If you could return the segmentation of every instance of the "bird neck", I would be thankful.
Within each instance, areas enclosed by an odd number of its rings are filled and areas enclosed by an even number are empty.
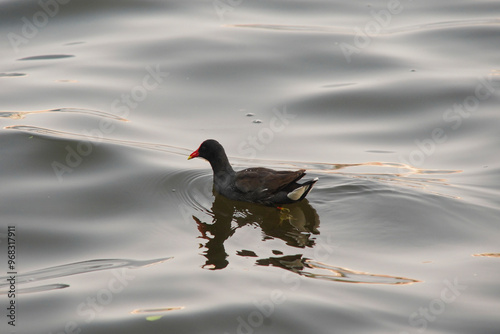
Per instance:
[[[211,165],[214,175],[214,176],[228,174],[234,174],[234,171],[230,164],[228,159],[226,155],[224,154],[220,155],[214,159],[212,159],[209,161]]]

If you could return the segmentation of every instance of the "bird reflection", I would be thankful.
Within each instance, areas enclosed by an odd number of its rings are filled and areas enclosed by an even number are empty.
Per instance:
[[[229,263],[228,256],[224,247],[224,242],[228,239],[240,228],[247,225],[258,226],[264,232],[263,240],[278,238],[282,240],[288,245],[299,248],[314,247],[315,243],[314,235],[319,233],[319,217],[314,208],[305,200],[287,206],[281,209],[243,202],[232,201],[220,195],[215,195],[215,199],[208,213],[211,218],[212,222],[203,222],[198,218],[194,216],[200,234],[199,238],[207,240],[202,247],[206,249],[203,254],[207,258],[203,268],[214,270],[226,268]],[[403,277],[371,273],[349,269],[320,262],[314,259],[305,258],[303,254],[285,255],[280,251],[273,250],[274,255],[280,255],[276,257],[260,258],[253,250],[239,250],[236,255],[257,258],[255,264],[259,266],[269,266],[281,268],[298,275],[310,278],[334,282],[395,285],[416,283],[420,280]]]
[[[230,200],[215,193],[215,199],[209,212],[213,222],[203,222],[194,215],[193,218],[197,224],[201,239],[207,240],[203,247],[207,250],[202,254],[207,258],[204,268],[213,269],[224,269],[228,264],[228,256],[224,247],[224,242],[234,234],[239,228],[249,224],[259,226],[265,234],[264,239],[280,238],[288,245],[301,248],[314,247],[315,241],[311,236],[319,233],[319,217],[315,209],[305,200],[282,208],[270,207],[249,203]]]

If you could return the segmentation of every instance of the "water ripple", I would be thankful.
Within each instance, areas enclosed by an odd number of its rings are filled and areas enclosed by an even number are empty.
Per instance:
[[[3,72],[5,73],[0,73],[0,78],[7,78],[22,77],[28,75],[25,73],[19,73],[13,72],[9,73]]]
[[[62,289],[70,287],[70,285],[66,284],[47,284],[49,285],[44,285],[33,287],[16,289],[16,293],[19,294],[42,292],[56,290]],[[4,290],[6,291],[0,291],[0,295],[6,295],[8,294],[8,290]]]
[[[390,35],[394,34],[419,31],[438,30],[444,29],[468,27],[492,25],[500,25],[500,19],[471,19],[469,20],[461,20],[437,22],[384,29],[378,34],[383,35]],[[236,28],[241,28],[260,29],[277,31],[298,32],[334,33],[339,34],[355,34],[356,32],[352,29],[342,27],[334,26],[297,25],[265,24],[228,24],[223,27]]]
[[[4,127],[4,129],[21,131],[30,133],[59,138],[82,140],[104,142],[125,146],[142,148],[182,155],[187,157],[192,150],[175,146],[164,144],[148,143],[132,141],[113,139],[102,137],[97,137],[76,133],[49,129],[40,127],[24,125],[13,125]]]
[[[60,59],[76,57],[74,55],[56,54],[50,54],[48,55],[42,55],[26,57],[18,59],[20,61],[40,60],[47,60]]]
[[[318,176],[322,175],[341,175],[352,178],[365,179],[397,186],[422,190],[437,195],[452,198],[457,198],[457,196],[445,193],[442,190],[438,191],[431,186],[449,186],[447,179],[437,176],[454,174],[463,172],[462,170],[440,169],[425,169],[402,163],[377,161],[348,164],[317,162],[293,161],[285,161],[254,159],[250,160],[246,159],[236,158],[232,159],[235,165],[248,165],[257,166],[261,165],[271,168],[302,169],[306,169],[308,173],[313,173]]]
[[[272,160],[260,159],[248,159],[229,156],[233,166],[242,166],[246,167],[257,166],[262,166],[270,168],[293,169],[306,169],[308,173],[323,174],[339,174],[354,178],[364,178],[389,184],[419,189],[436,195],[453,198],[457,198],[456,196],[431,189],[430,186],[449,186],[447,179],[436,177],[440,175],[448,175],[462,172],[462,170],[426,169],[415,167],[405,163],[374,161],[361,163],[348,164],[317,162]],[[131,147],[135,147],[171,153],[187,157],[192,150],[185,148],[171,145],[121,140],[101,137],[97,138],[87,135],[32,126],[20,125],[14,125],[3,128],[50,136],[104,142]],[[196,179],[202,175],[191,174],[189,175],[181,175],[181,177],[195,177],[191,180],[183,179],[185,185],[192,189],[201,189]],[[204,190],[196,192],[200,198],[206,198],[211,191],[206,190],[212,186],[206,179],[202,186]],[[183,194],[185,202],[205,211],[206,207]],[[204,176],[207,177],[211,174],[204,172]],[[178,189],[185,189],[184,185]]]
[[[179,171],[165,176],[165,178],[158,183],[158,190],[163,191],[169,191],[174,194],[175,197],[181,207],[189,207],[201,212],[208,213],[212,204],[213,198],[213,186],[211,172],[196,170],[192,171]]]
[[[126,259],[100,259],[84,261],[57,266],[45,268],[16,275],[16,285],[30,283],[39,281],[86,273],[119,268],[138,268],[161,263],[173,258],[171,257],[141,261]],[[10,276],[0,277],[0,288],[10,286],[10,284],[7,280]],[[40,291],[44,291],[47,289],[41,287],[29,289],[28,292]],[[57,288],[64,288],[61,285],[57,285]],[[0,294],[5,294],[5,291],[0,291]]]
[[[0,111],[0,117],[15,119],[24,119],[27,115],[34,114],[57,113],[77,113],[100,117],[113,119],[121,121],[128,121],[127,119],[108,113],[100,111],[80,108],[57,108],[53,109],[30,111]]]

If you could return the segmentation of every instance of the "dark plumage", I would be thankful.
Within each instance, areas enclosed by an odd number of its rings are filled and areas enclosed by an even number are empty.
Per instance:
[[[293,171],[278,171],[267,168],[259,167],[255,167],[236,172],[232,168],[222,145],[213,139],[208,139],[201,144],[199,148],[190,155],[188,159],[199,157],[204,158],[210,162],[213,171],[214,181],[214,188],[217,192],[230,199],[270,205],[285,204],[297,202],[305,198],[314,185],[318,178],[300,184],[296,183],[306,174],[304,169]]]

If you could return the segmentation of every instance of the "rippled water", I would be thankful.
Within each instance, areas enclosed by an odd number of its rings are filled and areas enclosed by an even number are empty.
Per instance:
[[[326,1],[81,1],[76,0],[16,1],[1,1],[0,135],[1,215],[0,292],[2,333],[346,333],[499,333],[499,257],[500,129],[499,4],[493,1],[378,1],[364,2]],[[231,201],[213,193],[210,165],[202,160],[185,160],[207,137],[221,141],[235,167],[260,166],[281,169],[308,168],[307,178],[320,177],[307,199],[284,210]],[[15,233],[15,266],[8,268],[9,232]],[[13,301],[16,307],[14,328],[7,307]],[[15,297],[10,293],[15,275]]]

